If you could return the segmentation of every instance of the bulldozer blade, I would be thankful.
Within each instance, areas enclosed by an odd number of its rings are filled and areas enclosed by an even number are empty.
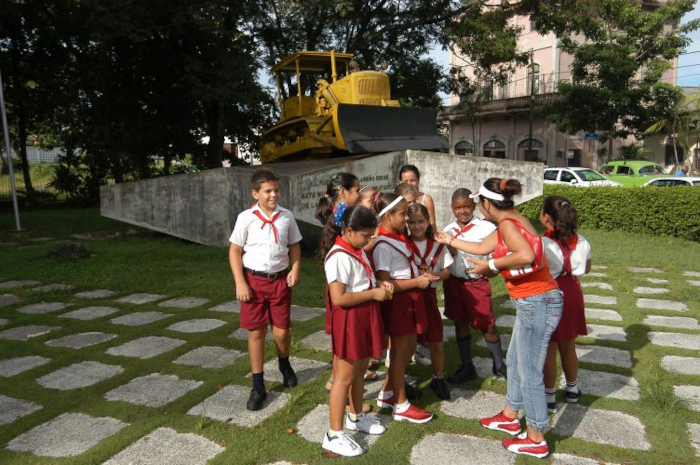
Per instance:
[[[437,110],[427,109],[343,104],[339,104],[335,110],[336,122],[336,127],[340,134],[342,141],[350,153],[386,152],[398,150],[437,150],[448,147],[446,140],[437,133],[436,120]]]

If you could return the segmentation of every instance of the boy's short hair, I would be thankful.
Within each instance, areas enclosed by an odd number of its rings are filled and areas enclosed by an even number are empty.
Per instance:
[[[459,188],[453,192],[451,200],[453,202],[457,200],[471,199],[470,198],[469,196],[473,193],[468,189],[464,188]]]
[[[398,184],[393,193],[403,196],[412,194],[414,195],[418,195],[418,189],[414,186],[410,184],[403,182],[399,184]]]
[[[279,181],[279,179],[272,170],[265,168],[256,169],[251,178],[252,189],[256,191],[260,189],[262,184],[266,182]]]

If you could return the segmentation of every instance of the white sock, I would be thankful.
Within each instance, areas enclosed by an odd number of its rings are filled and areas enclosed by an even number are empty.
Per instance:
[[[335,431],[331,429],[329,429],[327,434],[329,438],[337,437],[338,436],[343,433],[343,430]]]
[[[359,414],[357,414],[349,412],[348,415],[347,413],[349,419],[353,422],[357,422],[358,420]]]
[[[568,382],[567,380],[566,384],[565,389],[567,392],[571,392],[575,393],[578,392],[578,385],[577,381],[572,382]]]
[[[403,413],[407,411],[411,405],[409,401],[407,399],[404,403],[396,405],[395,408],[395,412],[398,413]]]
[[[378,395],[378,399],[384,400],[388,399],[392,397],[394,393],[390,390],[385,391],[381,389]]]

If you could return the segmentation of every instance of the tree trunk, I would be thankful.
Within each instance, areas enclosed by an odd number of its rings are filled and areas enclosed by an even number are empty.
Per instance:
[[[676,125],[676,121],[674,118],[673,123],[672,132],[671,136],[674,154],[675,163],[676,167],[680,166],[677,150],[677,144]]]
[[[14,37],[11,40],[11,56],[13,68],[12,78],[15,89],[17,111],[16,115],[17,119],[18,137],[17,146],[21,161],[25,187],[27,203],[33,204],[35,199],[35,192],[32,185],[26,148],[27,130],[27,116],[23,85],[20,76],[20,60],[17,41]],[[8,153],[8,161],[12,163],[12,157]]]
[[[206,167],[209,169],[222,167],[222,157],[224,137],[224,107],[223,102],[217,101],[205,101],[206,116],[208,124],[207,133],[209,137],[209,141],[206,152]]]
[[[172,161],[172,157],[170,153],[166,152],[163,156],[163,174],[165,175],[169,175]]]

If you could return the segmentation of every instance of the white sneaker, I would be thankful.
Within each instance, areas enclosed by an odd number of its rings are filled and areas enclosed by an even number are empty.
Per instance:
[[[332,455],[339,455],[347,457],[353,457],[361,455],[365,452],[360,445],[351,436],[344,432],[334,437],[329,437],[327,433],[324,436],[322,447],[323,449]]]
[[[349,415],[346,415],[345,422],[345,429],[352,431],[358,431],[369,434],[376,435],[380,435],[384,433],[386,429],[375,416],[370,416],[366,414],[361,414],[357,416],[357,420],[355,423],[351,420]]]
[[[416,363],[423,366],[431,366],[432,362],[430,356],[429,349],[419,345],[416,350],[415,354],[413,355],[412,360]]]

